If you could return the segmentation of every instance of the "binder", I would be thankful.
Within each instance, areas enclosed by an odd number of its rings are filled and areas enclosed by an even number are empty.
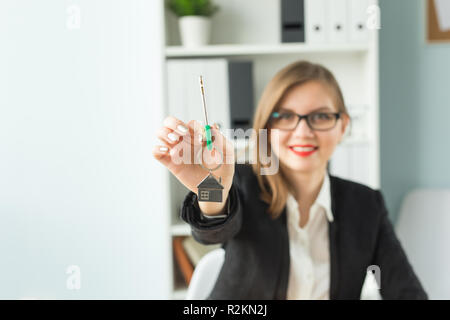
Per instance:
[[[328,9],[328,25],[329,43],[344,43],[348,42],[349,34],[348,8],[348,0],[327,0],[326,5]]]
[[[360,43],[368,41],[369,32],[366,25],[367,19],[368,19],[367,10],[372,1],[369,0],[349,0],[350,28],[350,42],[355,43]]]
[[[252,127],[251,121],[253,117],[254,107],[253,92],[252,63],[247,61],[234,61],[228,63],[228,80],[230,112],[230,128],[237,129],[239,128],[245,130]]]
[[[332,174],[340,177],[346,179],[364,184],[370,185],[370,171],[368,170],[370,167],[370,145],[367,143],[356,143],[354,144],[338,145],[335,150],[330,161],[330,171]]]
[[[304,0],[305,9],[306,39],[306,43],[324,43],[328,41],[326,21],[327,0]]]
[[[211,59],[172,59],[167,61],[167,87],[168,113],[186,122],[191,120],[204,121],[198,78],[202,74],[205,85],[205,97],[208,108],[208,119],[211,125],[216,122],[223,128],[244,129],[250,128],[253,115],[253,94],[252,61],[229,61],[225,59],[213,58]]]
[[[352,120],[350,126],[351,128],[349,137],[354,141],[363,141],[369,139],[368,132],[367,132],[370,125],[368,116],[369,108],[367,105],[348,105],[347,108]]]
[[[351,151],[351,163],[352,167],[351,174],[351,180],[358,182],[363,184],[370,185],[370,169],[369,171],[370,165],[370,147],[368,143],[359,143],[352,146]]]
[[[350,153],[348,147],[343,145],[337,145],[329,162],[331,174],[344,178],[350,178],[351,174]]]
[[[304,0],[282,0],[281,3],[281,37],[283,43],[294,42],[304,42],[305,40],[304,8]]]
[[[227,61],[224,59],[172,59],[167,62],[167,88],[168,114],[176,117],[185,122],[192,120],[203,122],[204,117],[201,105],[201,99],[199,85],[199,76],[202,75],[205,81],[206,99],[208,107],[208,113],[211,123],[217,122],[226,127],[229,127],[229,106],[228,87],[226,81],[228,77],[227,72]]]

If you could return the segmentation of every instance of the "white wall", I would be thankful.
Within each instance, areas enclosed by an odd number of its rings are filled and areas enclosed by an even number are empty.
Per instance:
[[[153,160],[150,149],[156,142],[154,134],[163,117],[163,86],[161,82],[163,65],[162,1],[130,0],[1,0],[0,6],[0,298],[24,298],[89,299],[168,298],[170,284],[168,226],[167,175],[160,164]],[[68,290],[66,268],[76,264],[81,269],[81,289]],[[80,9],[80,29],[68,28],[67,23],[72,13],[66,11],[72,5]],[[75,18],[68,27],[77,26]]]

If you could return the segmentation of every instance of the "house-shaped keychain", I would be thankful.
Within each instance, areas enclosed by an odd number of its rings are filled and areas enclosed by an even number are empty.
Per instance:
[[[221,178],[219,178],[219,182],[210,172],[209,175],[203,179],[197,187],[198,189],[198,201],[215,202],[222,202],[222,190],[225,188],[221,184]]]

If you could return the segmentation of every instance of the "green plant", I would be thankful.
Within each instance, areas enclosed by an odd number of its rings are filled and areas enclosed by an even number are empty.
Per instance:
[[[178,17],[187,16],[204,16],[209,17],[218,11],[219,7],[210,0],[168,0],[167,4],[169,9]]]

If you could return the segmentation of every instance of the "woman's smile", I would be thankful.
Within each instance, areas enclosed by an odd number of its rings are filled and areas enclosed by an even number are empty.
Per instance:
[[[309,144],[305,145],[293,145],[289,146],[289,148],[295,155],[303,157],[307,157],[311,155],[317,151],[319,147]]]

